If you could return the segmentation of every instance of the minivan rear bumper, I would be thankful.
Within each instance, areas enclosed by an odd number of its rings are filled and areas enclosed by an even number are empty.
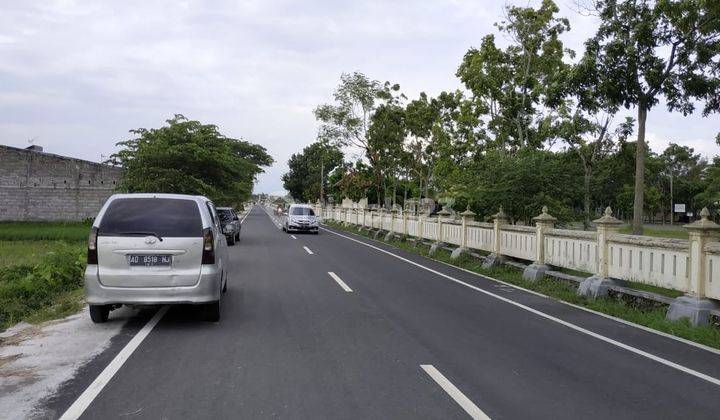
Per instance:
[[[153,305],[158,304],[197,304],[218,301],[221,295],[221,273],[213,265],[202,265],[200,279],[194,286],[158,287],[111,287],[102,285],[98,279],[98,265],[88,265],[85,272],[84,281],[85,294],[87,303],[92,305],[119,304]]]

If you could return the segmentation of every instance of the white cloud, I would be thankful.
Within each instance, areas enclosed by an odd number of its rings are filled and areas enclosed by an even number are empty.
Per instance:
[[[317,126],[311,111],[317,105],[330,100],[341,73],[360,70],[377,79],[398,82],[409,97],[425,91],[431,94],[461,87],[454,74],[467,48],[478,45],[483,35],[496,30],[491,24],[503,16],[500,2],[464,0],[295,2],[287,0],[223,1],[148,1],[98,2],[89,0],[36,2],[4,2],[0,26],[0,143],[25,147],[27,139],[34,138],[49,151],[95,160],[114,151],[116,142],[127,137],[129,128],[158,126],[175,113],[218,125],[225,134],[263,144],[278,162],[259,179],[258,191],[281,190],[280,179],[289,156],[314,140]],[[660,105],[651,112],[648,124],[652,147],[660,147],[668,141],[690,144],[703,154],[718,154],[713,142],[718,120],[667,114]],[[563,13],[571,17],[572,30],[565,38],[566,44],[580,53],[583,40],[594,32],[593,18],[581,17],[562,5]]]

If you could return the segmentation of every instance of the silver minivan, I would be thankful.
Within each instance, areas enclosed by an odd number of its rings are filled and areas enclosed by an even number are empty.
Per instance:
[[[92,226],[88,241],[87,266],[84,279],[86,300],[89,305],[92,322],[100,323],[107,321],[110,310],[123,305],[190,304],[203,304],[208,321],[219,321],[221,295],[227,288],[228,267],[227,244],[216,209],[207,197],[173,194],[117,194],[110,197],[100,211]]]

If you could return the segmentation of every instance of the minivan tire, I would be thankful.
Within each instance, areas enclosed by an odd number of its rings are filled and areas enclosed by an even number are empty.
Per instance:
[[[227,239],[227,242],[229,246],[233,246],[235,243],[235,237],[234,235]]]
[[[110,307],[109,305],[89,305],[89,309],[91,320],[95,323],[106,323],[109,317]]]
[[[205,305],[204,310],[204,316],[206,321],[211,322],[218,322],[220,319],[220,300],[212,302]]]

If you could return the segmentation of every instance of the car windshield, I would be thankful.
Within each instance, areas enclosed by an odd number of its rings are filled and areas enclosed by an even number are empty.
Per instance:
[[[311,208],[303,207],[293,207],[291,210],[291,215],[298,216],[314,216],[314,212]]]
[[[114,200],[109,206],[101,220],[98,235],[103,236],[121,236],[154,235],[161,237],[202,237],[202,222],[197,203],[191,200],[181,199],[151,198],[126,198]]]
[[[229,222],[233,221],[233,214],[231,210],[223,209],[218,209],[217,211],[219,218],[221,222]]]

